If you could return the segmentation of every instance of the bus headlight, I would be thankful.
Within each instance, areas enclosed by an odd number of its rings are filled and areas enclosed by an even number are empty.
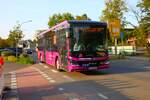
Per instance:
[[[109,61],[105,61],[104,64],[110,64],[110,62]]]
[[[110,62],[108,61],[103,61],[105,62],[101,62],[101,64],[110,64]]]

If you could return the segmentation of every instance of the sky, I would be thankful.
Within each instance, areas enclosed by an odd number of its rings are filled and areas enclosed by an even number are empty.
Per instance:
[[[102,11],[105,7],[105,3],[103,2],[106,0],[0,0],[0,37],[5,38],[7,38],[9,34],[9,31],[12,30],[18,20],[21,25],[22,23],[21,28],[22,29],[25,36],[24,35],[24,39],[32,39],[35,37],[36,31],[36,30],[47,29],[48,29],[48,25],[47,25],[49,18],[49,16],[51,16],[55,13],[59,13],[68,12],[72,13],[74,16],[79,15],[81,15],[85,13],[93,20],[95,21],[99,21],[99,17],[101,16],[102,12]],[[133,22],[134,24],[138,24],[137,23],[135,19],[131,13],[126,13],[125,15],[127,18],[127,20]],[[126,4],[127,3],[129,7],[135,7],[136,3],[139,0],[126,0]],[[27,22],[30,20],[32,20],[32,22]]]

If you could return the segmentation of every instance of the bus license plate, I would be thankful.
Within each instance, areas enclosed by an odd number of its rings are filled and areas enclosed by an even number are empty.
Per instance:
[[[96,67],[89,67],[89,70],[96,70],[98,68]]]

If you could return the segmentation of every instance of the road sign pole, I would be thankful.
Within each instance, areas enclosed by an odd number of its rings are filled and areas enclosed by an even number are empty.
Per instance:
[[[117,37],[115,37],[115,55],[117,55]]]

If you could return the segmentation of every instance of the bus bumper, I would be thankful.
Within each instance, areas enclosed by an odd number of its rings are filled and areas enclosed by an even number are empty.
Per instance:
[[[96,71],[103,70],[109,68],[109,64],[104,64],[102,65],[101,65],[97,67],[88,67],[78,66],[74,66],[72,65],[68,67],[68,69],[70,72],[75,71],[88,71],[92,70]]]

